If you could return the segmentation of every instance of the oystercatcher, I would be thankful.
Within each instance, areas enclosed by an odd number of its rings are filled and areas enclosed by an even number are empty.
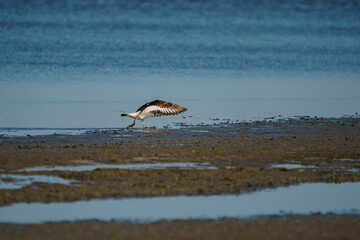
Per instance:
[[[186,108],[176,104],[165,101],[159,100],[155,100],[151,102],[149,102],[140,107],[136,112],[132,113],[125,114],[121,114],[121,116],[127,116],[133,118],[134,120],[133,124],[132,124],[127,127],[132,127],[136,124],[136,119],[141,120],[143,124],[143,127],[146,128],[144,122],[144,120],[152,117],[157,117],[165,115],[176,115],[180,113],[184,112],[188,109]]]

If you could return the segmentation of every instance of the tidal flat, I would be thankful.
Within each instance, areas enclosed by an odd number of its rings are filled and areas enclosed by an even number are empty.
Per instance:
[[[84,201],[99,199],[117,199],[176,196],[194,196],[239,195],[308,183],[339,183],[360,182],[360,119],[354,116],[339,118],[318,118],[302,117],[278,120],[272,119],[250,122],[228,122],[204,125],[185,126],[178,129],[91,129],[81,134],[71,135],[58,134],[17,136],[0,135],[0,175],[4,185],[0,191],[0,208],[22,203],[54,203]],[[287,213],[245,219],[231,218],[173,220],[164,220],[152,222],[94,221],[99,219],[90,219],[83,221],[57,222],[47,222],[39,224],[0,223],[0,235],[6,239],[25,238],[47,238],[49,233],[53,237],[74,239],[90,228],[94,235],[88,234],[90,239],[106,229],[109,239],[123,237],[155,239],[161,236],[184,238],[212,237],[211,239],[244,237],[255,239],[265,235],[269,240],[281,237],[314,238],[333,238],[346,237],[354,240],[359,234],[360,225],[359,208],[354,208],[352,214],[313,212],[303,215]],[[36,179],[21,187],[14,189],[6,189],[6,182],[13,184],[19,179],[10,177],[14,175],[21,176],[50,176],[67,180],[67,184]]]

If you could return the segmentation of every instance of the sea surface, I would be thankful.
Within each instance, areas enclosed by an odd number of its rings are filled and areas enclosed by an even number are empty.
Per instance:
[[[132,119],[120,117],[121,113],[132,112],[146,102],[157,99],[167,100],[188,107],[188,111],[182,115],[145,120],[146,125],[160,128],[180,126],[188,124],[211,124],[215,121],[250,121],[273,117],[315,116],[322,117],[337,117],[360,114],[360,1],[321,0],[275,1],[271,0],[251,1],[240,0],[236,1],[124,1],[90,0],[86,1],[46,0],[32,0],[24,1],[0,0],[0,128],[122,128],[130,124]],[[141,127],[141,121],[136,126]]]

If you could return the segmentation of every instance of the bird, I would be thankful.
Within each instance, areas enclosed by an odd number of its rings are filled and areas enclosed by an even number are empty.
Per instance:
[[[146,119],[153,117],[157,117],[165,115],[175,115],[179,114],[188,110],[188,109],[177,104],[176,104],[161,100],[154,100],[143,105],[133,113],[123,114],[120,115],[130,117],[134,119],[134,122],[128,126],[128,128],[134,126],[136,122],[136,120],[141,120],[143,124],[143,128],[146,128],[144,121]]]

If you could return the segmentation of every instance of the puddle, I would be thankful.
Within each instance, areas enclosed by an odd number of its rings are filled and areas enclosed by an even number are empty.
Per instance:
[[[355,159],[347,158],[344,158],[340,159],[335,159],[333,160],[342,161],[346,161],[355,162],[360,161],[360,159]]]
[[[308,160],[321,160],[322,159],[323,160],[327,158],[319,157],[307,157],[303,159]]]
[[[320,168],[317,166],[313,165],[309,165],[293,164],[286,163],[284,164],[273,164],[268,168],[279,168],[292,169],[296,169],[313,168]]]
[[[206,130],[192,130],[189,132],[196,133],[207,133],[210,131]]]
[[[136,157],[131,159],[133,160],[131,161],[140,162],[142,161],[147,162],[151,160],[158,159],[155,157],[148,158],[142,157]]]
[[[360,172],[360,168],[353,168],[341,167],[337,169],[336,168],[333,170],[337,171],[335,170],[341,170],[351,172],[356,173]]]
[[[313,169],[317,169],[320,167],[313,165],[308,165],[294,164],[290,164],[287,163],[283,164],[273,164],[268,168],[277,168],[294,169],[307,169],[305,168]],[[356,168],[338,167],[332,167],[328,168],[334,171],[338,171],[341,170],[350,172],[354,172],[355,173],[360,172],[360,169]]]
[[[338,161],[345,161],[356,162],[360,161],[360,159],[346,158],[342,158],[336,159],[336,158],[333,160]],[[307,158],[304,159],[308,160],[323,160],[328,158],[311,157]]]
[[[76,181],[72,180],[69,180],[54,176],[36,175],[26,175],[6,174],[1,174],[0,177],[0,189],[19,189],[25,186],[33,184],[35,182],[43,182],[51,184],[65,184],[67,185],[71,183]]]
[[[306,183],[298,185],[273,189],[238,195],[188,196],[111,199],[98,199],[87,201],[82,201],[58,203],[19,203],[4,207],[0,207],[0,222],[17,223],[35,223],[69,221],[98,220],[103,221],[124,221],[147,222],[163,220],[188,219],[201,219],[240,218],[244,219],[277,215],[284,216],[290,214],[308,214],[317,213],[326,214],[330,213],[337,214],[360,214],[360,182],[349,182],[340,184],[330,183]]]
[[[176,168],[185,169],[189,169],[193,168],[200,169],[217,169],[216,167],[209,165],[209,163],[184,162],[167,162],[165,163],[154,163],[132,164],[109,164],[95,163],[90,165],[70,166],[66,166],[44,167],[40,167],[26,168],[18,171],[23,172],[46,171],[92,171],[96,169],[122,169],[135,170],[158,169]]]

